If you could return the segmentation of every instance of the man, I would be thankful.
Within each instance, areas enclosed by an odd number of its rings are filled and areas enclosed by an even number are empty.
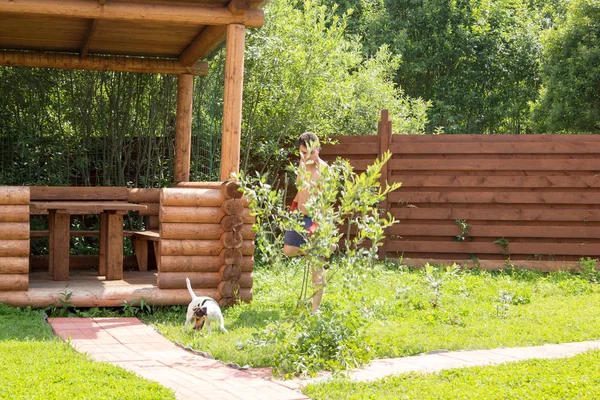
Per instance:
[[[306,132],[299,136],[298,142],[300,154],[300,159],[299,166],[300,172],[297,177],[297,183],[303,176],[307,181],[304,185],[299,185],[298,191],[292,203],[291,212],[297,208],[304,216],[304,228],[308,231],[310,235],[314,233],[317,227],[310,217],[305,207],[309,197],[309,189],[318,183],[323,165],[328,164],[319,157],[319,142],[317,136],[311,132]],[[304,255],[306,250],[301,247],[305,242],[304,237],[295,231],[289,230],[285,232],[283,252],[286,256],[292,257]],[[312,271],[312,281],[316,291],[312,300],[312,312],[315,313],[319,308],[326,283],[324,272],[322,267],[318,266],[313,266]]]

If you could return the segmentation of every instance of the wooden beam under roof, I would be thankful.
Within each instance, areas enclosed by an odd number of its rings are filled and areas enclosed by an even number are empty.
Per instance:
[[[187,74],[199,76],[204,76],[208,74],[208,63],[204,62],[198,62],[190,66],[183,66],[180,62],[175,60],[144,58],[105,56],[88,56],[82,59],[77,55],[72,54],[50,53],[7,51],[0,51],[0,65],[5,66],[15,66],[45,68],[70,69],[143,73],[176,74]]]
[[[226,30],[226,26],[207,26],[190,44],[179,57],[179,61],[184,65],[191,65],[207,55],[225,40]],[[251,5],[249,0],[232,0],[228,3],[227,7],[234,15],[242,15],[248,11]]]
[[[191,65],[208,54],[224,41],[227,29],[227,26],[207,26],[192,42],[182,53],[179,58],[180,63],[183,65]]]
[[[82,48],[80,52],[80,58],[84,58],[86,57],[93,38],[97,28],[98,20],[92,20],[84,41]]]
[[[148,3],[109,2],[102,6],[96,0],[66,0],[56,1],[49,5],[47,0],[0,0],[0,14],[13,14],[63,17],[150,23],[154,22],[180,24],[205,25],[217,25],[240,24],[250,27],[261,27],[264,23],[264,11],[257,9],[248,11],[242,14],[235,14],[226,7],[211,7],[176,4]]]

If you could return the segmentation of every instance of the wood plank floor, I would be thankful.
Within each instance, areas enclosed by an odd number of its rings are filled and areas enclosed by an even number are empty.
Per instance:
[[[157,271],[124,271],[124,280],[106,281],[104,277],[99,277],[95,270],[70,270],[69,281],[53,281],[46,271],[40,271],[30,272],[29,291],[0,292],[0,302],[19,307],[29,306],[38,307],[45,307],[49,305],[60,305],[59,299],[66,300],[65,295],[70,294],[68,301],[76,307],[121,307],[126,300],[128,303],[143,298],[147,303],[157,305],[184,305],[189,303],[190,295],[186,289],[176,289],[166,290],[157,288]]]

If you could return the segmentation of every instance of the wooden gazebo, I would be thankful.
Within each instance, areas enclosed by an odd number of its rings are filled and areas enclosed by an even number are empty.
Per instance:
[[[169,74],[178,75],[178,86],[174,172],[175,184],[173,188],[153,189],[0,186],[0,302],[19,306],[56,304],[68,292],[70,303],[76,306],[116,306],[142,298],[152,304],[185,304],[190,301],[184,278],[189,277],[197,293],[214,297],[224,304],[251,299],[253,257],[252,222],[245,203],[228,179],[239,167],[245,35],[246,27],[260,27],[264,24],[263,0],[0,0],[0,66],[11,66]],[[208,65],[203,59],[225,41],[226,48],[222,147],[219,182],[190,182],[193,77],[207,75]],[[68,253],[69,214],[95,213],[100,215],[100,231],[95,233],[100,236],[100,250],[97,274],[76,274]],[[37,213],[49,213],[50,254],[46,268],[36,272],[30,263],[30,240],[41,233],[30,232],[29,217]],[[150,218],[146,232],[123,232],[122,219],[127,209],[136,210]],[[123,256],[122,235],[134,237],[138,271],[123,274]],[[149,253],[155,257],[156,270],[148,270]]]

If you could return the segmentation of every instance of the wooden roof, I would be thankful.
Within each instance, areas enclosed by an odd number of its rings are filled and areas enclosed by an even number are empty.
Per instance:
[[[51,0],[0,0],[0,65],[17,65],[58,67],[54,65],[31,65],[30,54],[14,54],[21,51],[66,54],[57,62],[54,58],[49,63],[80,63],[72,68],[84,68],[81,62],[89,56],[125,56],[165,58],[175,62],[172,66],[190,67],[213,51],[225,38],[227,24],[240,24],[250,27],[261,27],[265,18],[260,8],[264,0]],[[143,71],[139,72],[163,72],[159,71]],[[194,74],[203,74],[196,70]],[[111,69],[107,67],[95,69]]]

